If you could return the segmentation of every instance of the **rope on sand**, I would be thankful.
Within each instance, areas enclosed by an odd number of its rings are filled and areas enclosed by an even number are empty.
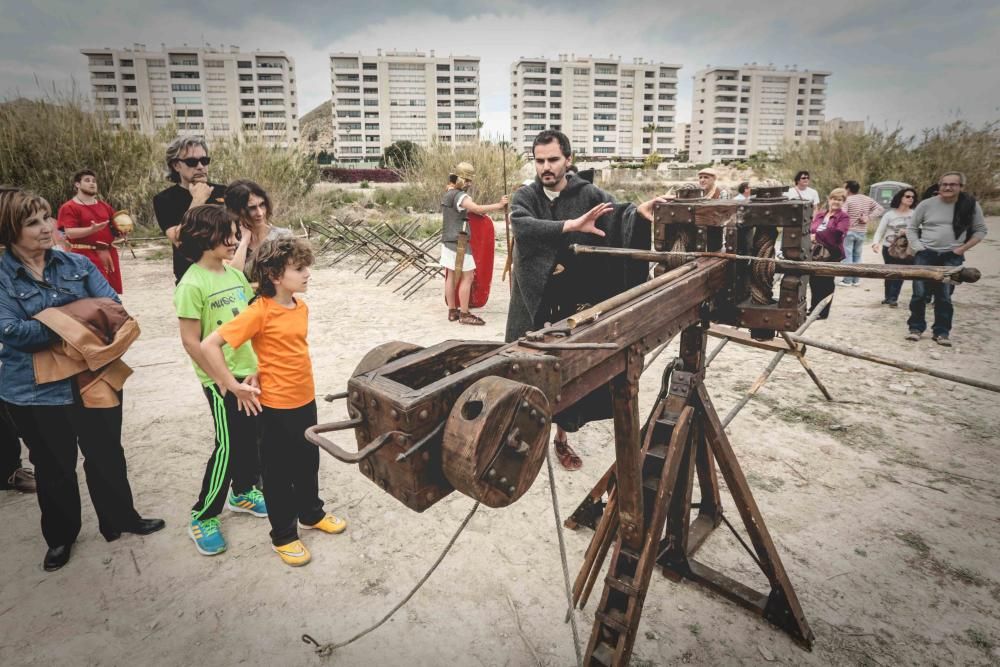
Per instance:
[[[394,606],[381,620],[345,641],[321,644],[308,634],[303,634],[301,639],[305,643],[314,645],[316,653],[322,657],[329,657],[335,649],[344,647],[360,639],[378,628],[386,622],[401,608],[405,605],[430,577],[444,559],[481,504],[477,501],[472,507],[456,531],[435,561],[424,575],[399,603]]]

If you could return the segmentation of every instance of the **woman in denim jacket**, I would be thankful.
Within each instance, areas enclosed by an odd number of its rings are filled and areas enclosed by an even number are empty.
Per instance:
[[[8,405],[9,412],[29,451],[35,470],[42,531],[49,548],[42,564],[50,572],[65,565],[81,527],[81,510],[76,468],[78,446],[85,456],[84,471],[102,535],[110,542],[125,532],[148,534],[165,526],[161,519],[142,519],[134,507],[121,440],[122,405],[112,408],[83,408],[74,378],[37,385],[31,355],[56,343],[60,339],[32,316],[47,308],[62,306],[82,298],[95,297],[119,298],[103,277],[85,257],[52,249],[57,235],[49,204],[42,198],[16,188],[0,187],[0,244],[7,248],[0,258],[0,396]]]

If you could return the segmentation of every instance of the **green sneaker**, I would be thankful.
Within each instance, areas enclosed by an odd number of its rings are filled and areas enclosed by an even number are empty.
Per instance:
[[[203,520],[192,519],[187,532],[194,542],[199,553],[206,556],[216,555],[226,551],[227,545],[220,531],[220,523],[218,518],[214,517]]]
[[[267,517],[268,513],[263,493],[254,486],[247,492],[242,494],[234,495],[230,490],[227,501],[227,505],[230,510],[237,512],[245,512],[257,517]]]

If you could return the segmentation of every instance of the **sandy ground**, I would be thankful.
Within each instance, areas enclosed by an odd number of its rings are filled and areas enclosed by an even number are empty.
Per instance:
[[[350,520],[344,536],[304,534],[314,562],[302,570],[285,567],[269,549],[266,520],[227,513],[222,518],[229,551],[212,559],[198,555],[184,529],[212,443],[210,415],[179,341],[171,304],[171,274],[166,259],[124,259],[127,306],[144,330],[127,359],[137,371],[126,388],[124,439],[137,506],[144,515],[166,518],[167,530],[145,538],[127,535],[112,545],[101,540],[89,500],[84,492],[83,530],[67,568],[44,574],[38,509],[34,497],[0,492],[3,542],[0,582],[0,665],[266,665],[569,665],[575,662],[556,536],[545,468],[525,498],[506,510],[480,509],[430,581],[388,624],[323,661],[299,637],[307,632],[321,642],[344,640],[384,615],[425,572],[474,502],[456,492],[423,514],[414,514],[350,467],[322,455],[321,488],[327,507]],[[815,635],[815,648],[808,653],[760,619],[690,584],[674,584],[654,573],[634,652],[633,664],[994,664],[1000,661],[1000,485],[997,396],[990,392],[813,350],[811,363],[838,400],[827,404],[795,361],[786,357],[763,390],[729,427],[732,441]],[[428,345],[450,338],[502,339],[508,292],[497,273],[482,329],[449,324],[437,288],[406,301],[345,265],[326,269],[320,261],[307,296],[312,312],[310,340],[319,393],[340,391],[364,352],[392,338]],[[881,307],[882,284],[869,279],[859,288],[838,288],[831,320],[815,324],[808,334],[999,384],[1000,220],[992,219],[991,238],[970,253],[969,264],[983,270],[984,280],[956,291],[955,348],[904,343],[906,309]],[[613,458],[611,421],[589,425],[572,440],[586,460],[582,472],[555,474],[563,516],[567,515]],[[711,365],[706,383],[723,415],[768,363],[770,353],[729,345]],[[720,528],[703,547],[699,558],[759,588],[763,578],[732,536]],[[648,411],[673,345],[642,378],[643,411]],[[573,577],[590,538],[589,530],[565,534]],[[577,617],[583,643],[590,636],[594,599]],[[320,421],[343,418],[343,406],[320,403]],[[723,488],[725,510],[738,518]]]

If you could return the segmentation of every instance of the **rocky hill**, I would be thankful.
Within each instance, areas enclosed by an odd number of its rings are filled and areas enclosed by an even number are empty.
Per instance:
[[[330,151],[333,145],[334,133],[332,124],[331,101],[329,100],[324,102],[304,115],[300,119],[300,145],[303,150],[310,153],[318,153],[325,150]]]

